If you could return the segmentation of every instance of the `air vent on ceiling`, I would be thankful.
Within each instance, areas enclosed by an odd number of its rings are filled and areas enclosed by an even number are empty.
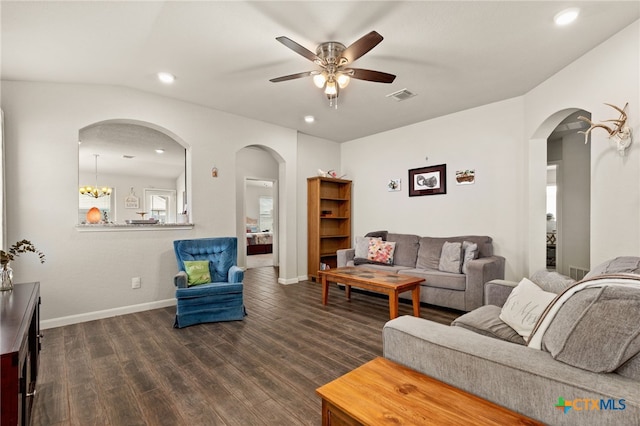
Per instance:
[[[131,159],[135,157],[136,156],[130,155],[122,155],[122,158],[127,159]]]
[[[416,96],[416,94],[406,89],[403,89],[396,92],[386,95],[386,96],[394,99],[397,101],[403,101],[412,97]]]

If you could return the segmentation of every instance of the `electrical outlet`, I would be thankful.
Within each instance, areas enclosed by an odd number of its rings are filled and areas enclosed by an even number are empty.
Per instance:
[[[139,289],[141,286],[141,278],[139,277],[133,277],[131,282],[132,288],[133,289]]]

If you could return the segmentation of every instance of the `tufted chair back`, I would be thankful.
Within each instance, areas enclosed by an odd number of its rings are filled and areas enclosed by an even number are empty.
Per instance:
[[[208,260],[212,282],[227,282],[229,269],[237,263],[237,237],[218,237],[216,238],[205,238],[186,240],[178,240],[174,241],[174,249],[178,265],[179,271],[185,271],[184,262],[196,260],[197,261]]]

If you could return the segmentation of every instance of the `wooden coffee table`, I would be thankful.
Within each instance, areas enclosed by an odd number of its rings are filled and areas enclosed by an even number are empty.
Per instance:
[[[398,315],[398,298],[399,294],[408,291],[412,291],[413,316],[420,317],[420,283],[425,280],[422,278],[354,267],[340,267],[340,268],[318,271],[318,275],[322,281],[322,301],[323,305],[327,305],[328,301],[328,291],[330,282],[340,283],[345,285],[345,291],[347,299],[350,300],[351,296],[351,285],[355,286],[359,288],[376,292],[388,294],[389,298],[390,319],[395,319]]]
[[[359,425],[511,425],[544,425],[537,421],[408,368],[383,358],[377,358],[317,389],[317,393],[322,399],[322,426]]]

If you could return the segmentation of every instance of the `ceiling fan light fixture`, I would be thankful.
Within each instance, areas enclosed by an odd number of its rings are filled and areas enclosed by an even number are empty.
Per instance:
[[[323,72],[324,73],[320,73],[313,76],[313,80],[314,84],[317,88],[323,88],[327,80],[326,78],[326,74]]]
[[[329,96],[337,96],[337,90],[336,81],[334,80],[330,80],[326,82],[325,90],[325,94]]]
[[[348,75],[344,74],[339,74],[337,78],[337,82],[340,88],[342,89],[348,86],[349,82],[350,82],[350,78]]]

